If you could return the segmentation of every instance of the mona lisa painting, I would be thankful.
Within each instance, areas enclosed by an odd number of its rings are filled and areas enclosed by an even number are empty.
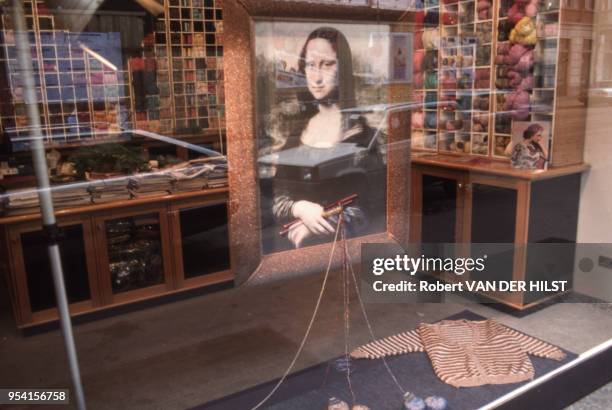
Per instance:
[[[264,253],[300,248],[328,242],[332,239],[341,212],[348,238],[385,231],[386,162],[385,153],[386,133],[383,109],[372,107],[384,92],[380,85],[388,82],[389,44],[380,44],[388,36],[378,36],[375,46],[370,40],[372,31],[388,30],[387,26],[372,26],[365,30],[363,25],[338,24],[261,22],[256,25],[256,51],[259,99],[268,103],[258,106],[259,178]],[[372,59],[370,53],[380,53],[379,59]]]
[[[229,211],[231,267],[237,284],[255,284],[308,273],[322,272],[342,264],[342,254],[333,238],[342,225],[348,255],[353,262],[359,261],[362,243],[408,244],[410,211],[410,127],[411,91],[408,74],[399,73],[402,67],[411,68],[409,44],[404,41],[392,43],[396,33],[410,34],[412,27],[405,22],[405,11],[382,9],[376,12],[368,5],[280,2],[268,0],[224,0],[224,64],[229,186]],[[397,57],[398,71],[391,70],[393,49]]]

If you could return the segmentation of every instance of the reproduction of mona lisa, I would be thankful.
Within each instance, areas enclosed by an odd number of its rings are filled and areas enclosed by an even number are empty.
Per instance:
[[[256,27],[257,103],[259,157],[258,161],[263,252],[270,253],[329,242],[333,239],[338,219],[342,215],[348,238],[385,231],[386,175],[384,111],[371,106],[385,100],[383,85],[387,79],[388,46],[372,45],[367,33],[382,28],[377,25],[369,31],[362,26],[345,24],[329,25],[302,23],[273,23],[259,22]],[[372,55],[381,54],[377,61]]]

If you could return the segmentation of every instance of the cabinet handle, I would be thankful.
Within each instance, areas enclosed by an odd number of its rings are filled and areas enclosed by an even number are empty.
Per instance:
[[[464,189],[464,184],[462,183],[458,183],[457,185],[459,189]]]

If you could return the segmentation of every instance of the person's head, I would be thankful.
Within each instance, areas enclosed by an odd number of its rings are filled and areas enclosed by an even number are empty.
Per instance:
[[[542,134],[543,130],[544,130],[542,126],[538,124],[532,124],[525,129],[523,133],[523,137],[525,141],[530,141],[538,143],[542,140]]]
[[[342,33],[335,29],[327,27],[321,27],[310,33],[303,46],[300,55],[298,68],[300,73],[305,76],[310,100],[321,104],[331,104],[338,103],[341,108],[354,106],[354,84],[351,53],[347,40]]]

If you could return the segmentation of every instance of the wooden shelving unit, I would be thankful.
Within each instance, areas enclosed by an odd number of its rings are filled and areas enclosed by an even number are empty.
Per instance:
[[[437,71],[422,69],[424,86],[415,88],[416,102],[423,103],[424,126],[413,125],[413,150],[449,154],[482,156],[495,160],[508,161],[506,149],[512,140],[513,114],[513,109],[506,110],[505,99],[517,89],[509,84],[504,73],[512,65],[496,63],[499,49],[512,45],[507,37],[512,27],[504,27],[509,22],[508,11],[514,2],[507,0],[493,0],[487,13],[478,13],[478,1],[470,0],[440,2],[426,1],[423,9],[425,25],[417,28],[417,36],[424,31],[436,31],[439,35],[439,47],[415,49],[415,53],[434,54],[438,61]],[[558,74],[561,65],[569,63],[560,60],[560,37],[564,27],[571,24],[558,1],[547,2],[539,1],[538,12],[533,21],[537,28],[537,43],[526,47],[534,52],[534,64],[525,74],[533,75],[534,83],[524,89],[529,94],[528,115],[519,121],[541,121],[550,123],[550,137],[551,166],[558,166],[581,163],[584,138],[584,121],[577,119],[584,117],[584,107],[573,107],[572,115],[559,115],[565,107],[559,105],[559,87]],[[436,87],[428,87],[433,81],[426,81],[428,74],[437,76]],[[438,23],[433,25],[427,16],[432,13],[438,14]]]
[[[127,71],[122,70],[121,64],[104,63],[96,57],[96,45],[104,47],[120,46],[118,35],[111,33],[73,33],[56,28],[54,19],[42,1],[24,1],[24,9],[28,26],[34,72],[35,88],[40,108],[42,129],[47,147],[61,147],[65,144],[86,140],[101,140],[115,137],[124,128],[129,128],[131,119]],[[29,132],[24,97],[23,83],[17,61],[17,54],[13,29],[10,14],[2,14],[2,53],[0,64],[5,71],[6,85],[4,92],[11,98],[4,102],[0,117],[2,129],[12,141],[17,142],[14,147],[18,150],[22,139],[26,145]]]
[[[448,4],[425,4],[424,14],[434,13],[438,14],[438,26],[425,26],[422,31],[436,31],[440,37],[439,48],[420,49],[416,52],[434,53],[438,63],[436,70],[423,70],[423,76],[436,75],[435,88],[426,84],[417,91],[419,96],[422,92],[424,107],[424,127],[412,127],[416,131],[425,135],[422,139],[413,139],[413,148],[419,151],[425,151],[480,155],[488,156],[490,151],[489,125],[490,103],[485,106],[474,104],[475,98],[488,100],[491,89],[491,68],[493,43],[492,32],[493,21],[491,12],[484,18],[478,17],[477,2],[470,0],[463,0]],[[487,127],[479,129],[474,121],[483,117]],[[459,126],[447,128],[449,122]],[[448,81],[455,84],[449,88]]]
[[[224,127],[223,52],[222,0],[164,0],[165,12],[155,21],[154,30],[143,40],[142,59],[145,72],[154,74],[141,80],[154,81],[154,87],[147,87],[144,93],[136,93],[135,65],[133,61],[120,61],[121,45],[118,33],[75,33],[58,29],[54,18],[42,1],[23,0],[30,34],[36,86],[46,147],[61,147],[65,144],[88,140],[106,140],[115,138],[124,130],[136,127],[175,136],[215,131],[221,140]],[[3,102],[0,117],[1,128],[12,141],[27,140],[29,132],[22,85],[17,64],[13,30],[10,14],[2,14],[2,50],[0,64],[6,72],[6,82],[2,87],[10,101]],[[93,43],[115,47],[120,60],[107,64],[94,56],[99,50],[84,49]],[[143,99],[137,105],[135,98]]]
[[[222,4],[220,0],[166,0],[164,4],[165,14],[156,21],[155,31],[144,45],[143,59],[151,58],[155,60],[157,80],[158,94],[147,95],[146,110],[136,113],[136,124],[141,128],[149,129],[156,128],[162,132],[187,133],[195,133],[204,130],[222,130],[225,126],[224,113],[223,66],[223,39]]]

